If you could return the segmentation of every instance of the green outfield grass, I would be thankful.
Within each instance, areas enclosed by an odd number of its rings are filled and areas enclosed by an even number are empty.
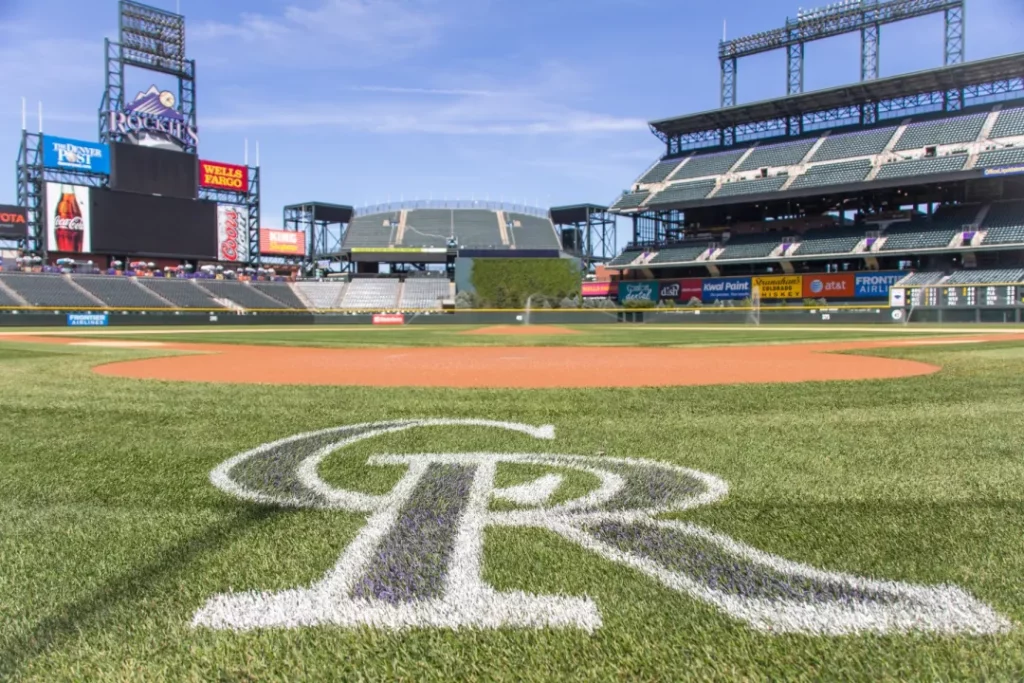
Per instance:
[[[531,328],[522,328],[528,334],[516,335],[473,334],[490,326],[415,325],[398,327],[342,326],[199,328],[177,328],[173,327],[48,330],[47,334],[83,336],[146,341],[340,348],[460,346],[621,346],[676,347],[740,344],[823,342],[886,339],[940,335],[945,336],[1009,331],[1017,328],[1004,326],[839,326],[747,326],[743,325],[673,326],[616,324],[559,326],[571,330],[572,334],[545,335],[528,333]]]
[[[1024,676],[1024,383],[1024,343],[1009,341],[982,345],[905,347],[870,352],[941,365],[940,373],[901,380],[686,388],[533,391],[205,385],[140,381],[96,376],[89,369],[98,363],[159,355],[159,350],[124,350],[0,341],[0,680],[435,680],[645,680],[1021,680]],[[374,454],[483,451],[576,454],[651,459],[711,473],[729,483],[729,495],[717,503],[673,515],[770,553],[832,571],[921,584],[955,584],[1017,624],[1009,633],[977,636],[899,635],[770,635],[542,529],[494,528],[486,532],[482,576],[498,590],[587,595],[599,606],[604,625],[598,630],[415,630],[402,632],[329,626],[239,633],[191,627],[192,616],[213,596],[226,590],[281,590],[318,581],[366,522],[361,513],[274,507],[238,500],[211,485],[210,470],[239,452],[294,434],[329,427],[410,417],[483,418],[556,426],[552,442],[483,427],[432,427],[365,440],[328,458],[319,469],[323,480],[370,493],[385,493],[404,472],[399,466],[371,467],[365,461]],[[567,337],[468,337],[446,330],[261,331],[257,333],[161,334],[153,340],[324,345],[493,344],[699,344],[851,338],[851,332],[599,329]],[[498,486],[528,482],[545,471],[521,465],[498,468]],[[564,500],[596,487],[596,478],[569,474],[554,498]]]

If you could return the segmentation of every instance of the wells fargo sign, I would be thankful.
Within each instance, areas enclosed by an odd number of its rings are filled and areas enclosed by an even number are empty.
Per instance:
[[[201,160],[199,162],[200,167],[199,186],[206,188],[221,189],[244,193],[248,191],[248,169],[244,166]]]

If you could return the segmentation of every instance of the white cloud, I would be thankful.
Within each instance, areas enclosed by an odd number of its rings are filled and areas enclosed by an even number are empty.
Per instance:
[[[197,23],[189,29],[191,38],[200,45],[200,49],[248,48],[253,58],[300,63],[309,68],[335,68],[346,65],[362,65],[393,61],[434,43],[445,21],[444,16],[427,0],[321,0],[319,6],[312,9],[290,4],[277,16],[244,12],[235,23],[209,21]]]

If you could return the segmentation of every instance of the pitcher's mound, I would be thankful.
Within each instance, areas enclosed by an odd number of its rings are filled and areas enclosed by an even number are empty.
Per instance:
[[[463,332],[462,334],[475,335],[495,335],[516,336],[531,335],[570,335],[579,334],[578,331],[563,327],[551,325],[497,325]]]

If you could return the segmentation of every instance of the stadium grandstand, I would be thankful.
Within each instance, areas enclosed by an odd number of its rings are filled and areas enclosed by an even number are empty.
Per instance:
[[[1013,282],[1024,263],[1024,105],[1024,53],[970,62],[962,62],[962,3],[924,3],[913,0],[890,0],[875,4],[874,25],[860,2],[844,3],[802,15],[782,29],[720,43],[723,105],[720,109],[650,122],[651,131],[665,144],[665,153],[610,205],[611,212],[631,219],[633,239],[607,266],[622,279],[631,279],[873,271],[918,271],[937,275],[936,284],[995,276],[998,282]],[[814,92],[802,92],[803,44],[814,39],[872,28],[862,35],[866,60],[880,23],[942,11],[947,13],[947,66],[879,79],[876,63],[862,62],[862,82]],[[735,104],[736,58],[783,48],[789,49],[790,94],[773,100]]]

